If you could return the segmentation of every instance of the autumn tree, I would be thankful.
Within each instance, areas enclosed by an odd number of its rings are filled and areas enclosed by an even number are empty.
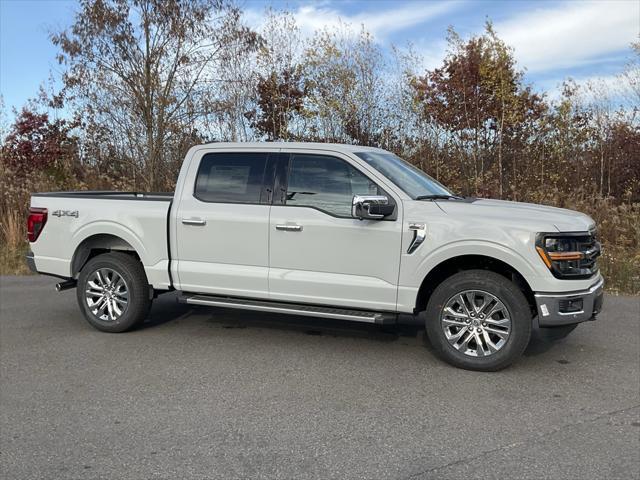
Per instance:
[[[81,0],[80,7],[70,28],[51,37],[60,50],[59,61],[66,69],[63,76],[67,97],[73,101],[85,124],[84,131],[93,136],[86,140],[97,150],[103,149],[103,140],[112,146],[117,160],[127,163],[135,183],[152,190],[167,188],[173,180],[177,163],[185,150],[198,135],[197,129],[207,117],[216,113],[217,106],[211,99],[211,92],[218,80],[215,65],[226,51],[238,45],[248,50],[256,40],[255,34],[240,23],[240,12],[223,0]]]
[[[498,194],[501,198],[504,193],[504,143],[523,133],[518,131],[530,121],[539,117],[544,109],[542,99],[523,84],[523,73],[516,68],[512,50],[498,38],[491,24],[487,22],[484,34],[465,41],[451,28],[449,32],[449,51],[442,66],[413,79],[416,100],[421,106],[422,120],[448,132],[451,143],[456,150],[461,174],[467,179],[466,192],[479,194],[490,190],[487,186],[493,164],[497,162]],[[516,157],[511,157],[513,174],[511,178],[512,194],[517,188],[517,170]]]
[[[258,110],[252,123],[258,134],[266,136],[267,140],[289,140],[291,136],[289,129],[289,125],[295,116],[302,113],[304,105],[305,90],[300,71],[296,69],[279,72],[272,71],[267,77],[260,77],[257,87],[258,96],[257,100]]]
[[[304,99],[307,92],[302,72],[303,42],[300,31],[292,14],[286,11],[277,11],[270,8],[265,11],[265,22],[260,31],[262,43],[256,54],[257,81],[256,86],[256,107],[248,114],[258,138],[265,137],[269,140],[287,140],[300,138],[299,129],[304,130]],[[297,130],[293,123],[297,119]]]
[[[61,169],[65,167],[73,167],[77,157],[77,140],[71,133],[73,125],[62,119],[50,121],[48,114],[37,112],[25,107],[21,110],[7,134],[2,143],[0,160],[4,166],[9,168],[19,176],[24,176],[31,172],[38,170],[46,170]]]
[[[331,141],[373,145],[379,144],[384,122],[386,94],[383,81],[384,63],[382,52],[371,36],[364,28],[355,33],[347,24],[338,29],[317,32],[305,52],[305,74],[308,90],[307,100],[309,112],[315,120],[308,129],[308,135],[313,138]]]
[[[13,123],[7,126],[7,133],[0,141],[0,247],[14,252],[21,256],[24,239],[24,229],[30,199],[32,192],[43,191],[76,189],[78,185],[78,177],[82,175],[81,168],[78,161],[78,143],[73,131],[74,125],[66,120],[51,118],[48,113],[37,110],[35,102],[31,101],[17,113]]]

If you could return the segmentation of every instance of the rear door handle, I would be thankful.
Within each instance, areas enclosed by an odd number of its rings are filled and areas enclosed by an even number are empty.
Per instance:
[[[198,218],[182,218],[182,223],[186,225],[202,226],[206,225],[206,220]]]
[[[283,224],[279,225],[276,225],[276,230],[285,231],[299,232],[303,230],[303,227],[299,225],[292,225],[288,224],[282,225]]]

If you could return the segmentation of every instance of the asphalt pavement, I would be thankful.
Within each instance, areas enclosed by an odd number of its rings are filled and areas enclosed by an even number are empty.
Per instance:
[[[534,340],[519,363],[499,373],[479,373],[455,369],[435,358],[422,329],[410,326],[385,329],[370,325],[179,305],[172,294],[157,298],[146,325],[127,334],[98,333],[83,319],[77,307],[74,290],[55,293],[55,279],[47,277],[1,277],[0,282],[0,479],[248,479],[467,479],[480,478],[619,479],[640,478],[640,298],[606,296],[604,310],[597,321],[581,325],[563,341]]]

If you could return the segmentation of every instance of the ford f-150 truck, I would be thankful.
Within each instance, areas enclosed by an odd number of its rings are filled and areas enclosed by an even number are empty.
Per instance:
[[[535,327],[570,332],[578,323],[594,319],[602,305],[603,281],[595,260],[601,252],[592,218],[577,212],[533,204],[460,197],[418,169],[386,150],[350,145],[303,143],[218,143],[192,147],[185,157],[174,194],[111,192],[58,192],[33,194],[27,230],[32,251],[26,258],[32,270],[64,278],[57,289],[77,288],[77,301],[90,325],[107,332],[124,332],[143,322],[156,295],[175,289],[182,303],[380,323],[394,322],[405,313],[424,320],[429,340],[443,359],[459,367],[477,370],[499,370],[521,356]]]

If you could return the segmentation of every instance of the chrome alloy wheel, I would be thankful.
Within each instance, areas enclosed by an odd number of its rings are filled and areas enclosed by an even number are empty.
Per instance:
[[[495,296],[487,292],[476,290],[465,290],[455,295],[448,300],[441,312],[440,322],[446,338],[455,349],[468,356],[479,357],[492,355],[504,347],[510,335],[512,327],[510,313],[504,304]]]
[[[87,305],[92,313],[101,320],[106,321],[114,321],[121,317],[126,310],[128,301],[128,287],[123,277],[115,271],[109,268],[100,268],[89,275],[86,283],[85,296]]]

